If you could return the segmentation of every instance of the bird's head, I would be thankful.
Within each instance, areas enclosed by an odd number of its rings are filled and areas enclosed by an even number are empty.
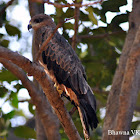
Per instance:
[[[39,29],[45,26],[49,26],[53,28],[54,27],[55,29],[55,25],[51,17],[45,14],[39,14],[34,16],[33,16],[30,21],[28,26],[28,30],[30,30],[32,28],[35,30]]]

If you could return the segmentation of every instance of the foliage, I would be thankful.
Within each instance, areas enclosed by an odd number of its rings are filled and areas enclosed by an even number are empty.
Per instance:
[[[22,138],[29,139],[27,138],[31,138],[35,139],[36,138],[36,134],[34,130],[28,127],[24,126],[20,126],[16,128],[14,132],[16,136],[18,136]],[[23,134],[23,132],[24,132],[24,133]]]
[[[119,1],[107,0],[109,1],[104,1],[100,7],[96,5],[90,6],[84,9],[84,8],[80,9],[79,23],[80,31],[78,34],[78,46],[75,51],[76,51],[86,69],[87,77],[88,81],[90,85],[93,89],[98,89],[101,93],[95,93],[96,98],[97,97],[99,104],[97,112],[98,117],[100,123],[98,128],[91,135],[93,139],[101,139],[102,132],[103,118],[101,118],[101,114],[100,109],[105,107],[106,101],[108,96],[101,92],[104,91],[107,87],[111,85],[113,76],[115,72],[120,54],[123,46],[126,35],[125,31],[120,27],[121,22],[122,23],[128,22],[128,18],[129,12],[123,13],[120,12],[120,7],[127,4],[127,0],[117,0]],[[23,113],[19,113],[18,109],[19,103],[18,93],[23,87],[18,80],[12,73],[8,71],[2,66],[0,73],[0,99],[4,100],[5,102],[9,102],[13,109],[13,110],[8,113],[4,113],[2,104],[0,107],[0,136],[8,136],[8,132],[12,129],[11,123],[11,119],[15,118],[15,116],[23,116],[26,118]],[[0,17],[0,27],[6,30],[7,34],[0,33],[0,45],[4,47],[9,47],[10,41],[9,37],[17,36],[19,41],[22,36],[22,30],[17,26],[19,25],[14,26],[9,23],[11,22],[6,19],[6,11]],[[65,10],[57,8],[56,9],[55,13],[51,15],[57,24],[61,19],[69,18],[74,16],[74,8],[68,8]],[[33,129],[23,126],[17,126],[13,132],[18,136],[26,139],[33,138],[35,139],[35,132]],[[73,29],[74,25],[71,21],[64,24],[62,32],[63,36],[71,43],[71,40],[69,32]],[[78,130],[81,135],[83,134],[81,125],[79,117],[77,112],[74,113],[73,119],[76,126]],[[111,23],[107,23],[106,13],[110,11],[118,14],[112,19]],[[67,137],[64,132],[65,131],[60,127],[60,133],[63,140],[67,139]],[[34,114],[33,104],[29,103],[29,111]],[[132,124],[132,128],[136,129],[139,123],[140,122],[136,122]],[[68,0],[58,0],[57,2],[66,4]],[[8,89],[5,85],[9,83],[14,90]],[[73,106],[68,102],[67,107],[69,110]],[[6,3],[0,3],[0,11],[5,4]],[[99,21],[105,24],[107,26],[99,26]],[[88,47],[83,50],[83,45]],[[12,82],[16,82],[13,86]],[[17,3],[12,6],[15,6],[19,3]],[[87,34],[90,37],[86,37]],[[79,37],[83,35],[83,38]]]

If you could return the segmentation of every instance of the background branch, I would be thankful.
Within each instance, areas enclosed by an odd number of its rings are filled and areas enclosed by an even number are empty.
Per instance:
[[[140,11],[139,7],[140,1],[134,0],[133,3],[133,8],[132,12],[129,16],[129,20],[130,26],[129,24],[129,29],[122,52],[119,62],[119,65],[117,69],[113,80],[112,87],[109,94],[107,102],[106,110],[106,114],[104,123],[103,132],[103,136],[102,140],[106,140],[109,139],[114,140],[118,139],[123,140],[128,140],[130,136],[109,136],[107,130],[112,130],[129,131],[131,128],[130,129],[134,109],[138,92],[139,88],[139,83],[138,85],[139,80],[140,58],[140,45],[139,47],[140,42],[140,38],[138,39],[137,40],[137,36],[139,33],[136,32],[139,30],[140,18],[134,18],[139,16]]]
[[[75,19],[74,30],[74,35],[72,39],[72,48],[75,50],[76,49],[77,41],[78,25],[80,13],[79,7],[75,7],[74,14]],[[77,0],[75,0],[75,4],[77,4]],[[81,3],[81,2],[80,1],[80,3]]]
[[[9,70],[22,81],[23,86],[28,90],[30,97],[31,95],[32,102],[36,107],[37,113],[43,124],[44,130],[47,135],[49,139],[49,140],[53,140],[54,138],[58,140],[60,139],[59,131],[59,123],[57,118],[56,115],[54,115],[51,109],[50,105],[47,100],[43,92],[40,92],[37,88],[27,77],[27,76],[23,70],[16,65],[11,62],[4,59],[0,58],[0,61],[4,66],[6,68]],[[49,133],[53,133],[53,135],[50,135],[51,134]],[[49,135],[51,136],[50,138]],[[41,134],[40,135],[41,137]]]
[[[96,35],[78,35],[78,38],[83,39],[85,39],[98,38],[96,39],[100,38],[98,39],[103,38],[113,35],[116,35],[122,33],[127,33],[124,31],[113,31],[115,32],[110,32],[102,34]]]
[[[130,52],[129,55],[126,66],[125,71],[124,77],[122,82],[122,86],[119,98],[119,106],[118,113],[116,118],[116,122],[117,126],[115,126],[115,130],[130,130],[132,117],[133,117],[133,113],[137,97],[139,88],[140,76],[139,78],[140,73],[139,68],[140,70],[140,27],[139,27],[135,37],[134,41],[132,45],[134,47],[132,47]],[[120,136],[117,136],[118,140]]]
[[[86,4],[77,3],[69,4],[70,3],[66,4],[62,4],[50,2],[49,0],[31,0],[34,2],[42,3],[46,3],[50,5],[53,5],[58,8],[70,7],[74,6],[75,7],[79,7],[79,8],[84,6],[88,6],[92,5],[97,4],[99,3],[100,5],[103,1],[104,0],[99,0],[99,1]]]

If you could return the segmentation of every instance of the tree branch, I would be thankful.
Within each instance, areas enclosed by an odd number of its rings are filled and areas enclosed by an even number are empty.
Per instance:
[[[36,106],[36,109],[40,118],[44,125],[43,124],[45,132],[47,135],[48,133],[47,137],[50,133],[49,132],[51,131],[56,132],[51,136],[53,136],[58,140],[60,139],[60,136],[57,130],[59,129],[59,124],[57,120],[57,117],[55,116],[50,108],[51,108],[50,105],[47,100],[44,94],[45,93],[39,92],[39,91],[35,85],[27,78],[27,76],[23,70],[16,65],[11,62],[6,60],[7,59],[0,58],[0,62],[17,77],[21,80],[24,87],[28,90],[29,94],[30,95],[32,99],[32,103]],[[51,140],[51,139],[53,140],[53,138],[49,139]],[[50,120],[54,119],[53,120],[53,121]]]
[[[0,48],[0,57],[5,59],[9,60],[15,64],[20,67],[31,75],[33,75],[35,79],[39,82],[42,88],[45,93],[46,96],[58,117],[67,135],[70,140],[79,140],[81,139],[79,134],[70,116],[65,107],[63,102],[53,85],[53,84],[48,77],[44,71],[44,70],[39,64],[31,62],[31,61],[23,56],[22,56],[16,52],[13,52],[5,48],[1,47]],[[50,94],[47,94],[48,93]]]
[[[127,33],[124,31],[117,31],[113,32],[110,32],[102,34],[96,35],[78,35],[78,38],[82,39],[86,39],[97,38],[98,39],[107,37],[111,35],[116,35],[122,33]]]
[[[37,110],[36,108],[35,113],[35,123],[36,137],[37,140],[45,140],[49,139],[50,140],[49,138],[51,138],[46,136],[50,136],[48,134],[50,133],[47,132],[46,134],[44,127],[44,125],[48,125],[46,126],[49,128],[48,124],[44,124],[41,120],[41,118],[39,112]],[[56,130],[54,133],[55,137],[56,135],[55,134]],[[58,138],[58,140],[62,139],[60,138]],[[50,124],[49,120],[48,118],[48,121]],[[46,110],[47,112],[49,111],[47,110]],[[49,129],[48,130],[52,129],[51,128]],[[53,140],[52,137],[51,140]]]
[[[135,105],[138,93],[139,88],[140,76],[139,78],[140,72],[140,26],[139,28],[136,35],[130,52],[129,55],[126,66],[125,71],[124,77],[122,82],[122,86],[119,98],[119,106],[118,113],[116,118],[116,122],[117,126],[116,125],[115,130],[129,130],[131,125],[131,122]],[[121,136],[118,136],[118,140],[119,138]]]
[[[46,107],[46,112],[51,115],[48,119],[47,121],[50,123],[46,124],[41,120],[40,114],[36,109],[35,116],[35,122],[36,120],[35,126],[36,130],[37,140],[45,140],[47,139],[52,140],[56,138],[58,140],[60,140],[61,139],[59,134],[59,121],[57,117],[56,118],[54,113],[52,113],[52,109],[48,101],[49,100],[46,100],[47,104],[44,104],[45,109]],[[32,17],[37,14],[44,13],[44,4],[39,4],[35,2],[30,2],[32,1],[28,0],[30,16]],[[32,45],[32,54],[33,60],[34,62],[36,58],[36,54],[38,54],[39,48],[36,44],[35,46],[35,40],[33,39],[35,39],[33,36]],[[39,92],[43,94],[42,95],[44,94],[41,87],[37,81],[33,78],[33,83],[36,87]],[[43,126],[44,126],[45,125],[48,129],[46,132],[45,130]],[[58,122],[58,123],[54,123],[54,122]],[[49,129],[50,126],[51,129]]]
[[[50,2],[49,0],[31,0],[34,2],[42,3],[46,3],[50,5],[52,5],[58,8],[71,7],[73,6],[81,8],[80,7],[88,6],[96,4],[100,4],[104,1],[102,0],[101,0],[94,2],[86,4],[77,3],[69,4],[70,3],[66,4],[62,4]]]
[[[2,15],[6,9],[6,8],[12,4],[14,0],[10,0],[2,9],[0,12],[0,16],[2,16]]]
[[[139,28],[140,22],[140,18],[137,17],[139,17],[140,9],[139,10],[140,1],[134,0],[133,1],[133,7],[132,11],[129,16],[129,30],[125,40],[125,42],[119,62],[119,64],[116,70],[113,80],[112,87],[109,94],[107,102],[106,110],[106,114],[104,122],[103,131],[103,135],[102,140],[117,140],[115,139],[124,140],[129,140],[128,135],[120,137],[111,135],[108,135],[108,130],[117,130],[118,121],[124,120],[122,122],[124,126],[120,126],[120,131],[123,131],[130,130],[131,120],[132,122],[132,117],[134,109],[134,106],[136,102],[137,92],[138,89],[139,91],[139,85],[137,85],[137,84],[139,77],[138,73],[139,65],[138,58],[134,57],[130,58],[130,52],[133,47],[136,34]],[[134,66],[134,62],[134,60],[137,66],[134,67],[136,68],[134,73],[131,73],[133,66]],[[123,86],[127,87],[126,86],[127,81],[130,86],[127,90]],[[129,79],[126,78],[125,72],[129,73],[129,71],[131,75],[127,75]],[[140,50],[135,46],[136,48],[135,53]],[[130,82],[134,82],[131,85]],[[124,100],[124,105],[123,102],[123,98]],[[133,63],[131,63],[129,62],[133,62]],[[122,109],[119,108],[123,107],[122,108]],[[121,110],[124,109],[124,111]],[[120,117],[119,115],[120,112]]]
[[[74,35],[72,39],[72,48],[75,50],[77,42],[77,37],[78,29],[78,25],[80,13],[79,7],[75,7],[74,14],[75,19],[74,30]],[[78,0],[75,0],[75,4],[78,4],[77,1]],[[80,3],[81,5],[81,2]]]

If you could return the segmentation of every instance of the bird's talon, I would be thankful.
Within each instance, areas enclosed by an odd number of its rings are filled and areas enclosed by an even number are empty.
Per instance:
[[[57,90],[61,98],[63,95],[62,96],[63,92],[63,91],[58,89]]]
[[[61,97],[63,97],[65,93],[63,92],[62,91]]]
[[[63,90],[60,89],[59,84],[58,86],[55,82],[54,86],[59,94],[61,96],[62,96]]]
[[[54,86],[61,97],[63,96],[62,93],[63,95],[63,90],[60,89],[59,84],[58,86],[55,82]]]

